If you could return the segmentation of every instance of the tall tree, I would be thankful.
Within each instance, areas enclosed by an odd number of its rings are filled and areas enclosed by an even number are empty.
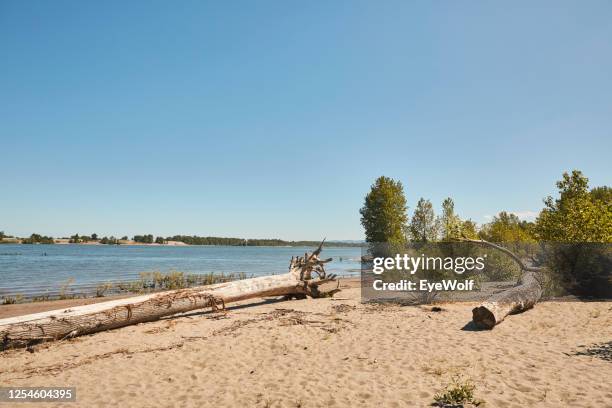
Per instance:
[[[570,174],[564,172],[562,180],[558,181],[559,198],[555,199],[549,196],[544,200],[545,206],[536,221],[535,231],[539,239],[550,242],[546,246],[546,262],[554,274],[555,284],[575,294],[583,296],[611,297],[610,272],[612,265],[612,251],[608,243],[612,243],[612,204],[607,197],[609,188],[599,188],[591,192],[588,188],[588,179],[577,169]]]
[[[409,228],[412,240],[418,242],[427,242],[436,240],[438,233],[438,225],[435,216],[432,204],[429,200],[425,200],[424,198],[420,198],[418,202],[411,220]]]
[[[393,246],[398,246],[406,243],[406,235],[407,213],[406,200],[401,182],[392,179],[381,175],[372,186],[370,192],[366,195],[364,205],[360,210],[361,218],[361,222],[365,230],[366,241],[372,243],[387,243]]]
[[[443,201],[442,206],[442,214],[440,222],[441,226],[442,240],[446,241],[458,238],[461,236],[461,221],[459,217],[455,214],[454,207],[454,201],[449,197]]]
[[[570,174],[564,172],[562,180],[556,183],[559,193],[559,199],[554,199],[550,196],[544,200],[545,206],[537,219],[535,229],[536,233],[541,240],[559,242],[601,242],[608,243],[612,242],[612,204],[607,198],[609,194],[604,187],[596,189],[594,193],[588,191],[588,179],[579,170],[575,170]]]

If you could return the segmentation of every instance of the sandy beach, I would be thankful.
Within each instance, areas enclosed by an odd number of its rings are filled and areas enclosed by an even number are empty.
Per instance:
[[[360,289],[352,282],[343,281],[343,290],[333,299],[313,299],[286,301],[264,300],[240,304],[218,313],[202,311],[59,342],[37,345],[33,351],[11,350],[0,354],[0,383],[4,386],[75,386],[78,401],[64,406],[94,407],[115,406],[152,407],[192,406],[237,407],[425,407],[431,405],[434,396],[455,378],[472,381],[476,386],[475,394],[490,407],[605,407],[612,401],[612,364],[609,352],[588,352],[595,345],[609,342],[612,337],[612,304],[604,302],[543,302],[528,312],[510,317],[492,331],[472,331],[470,324],[472,304],[443,304],[441,312],[433,312],[430,306],[411,306],[360,304]]]

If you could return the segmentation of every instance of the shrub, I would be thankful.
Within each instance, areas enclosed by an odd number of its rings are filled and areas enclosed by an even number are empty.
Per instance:
[[[474,406],[478,406],[485,403],[483,402],[485,401],[475,398],[474,393],[476,387],[472,382],[468,381],[460,382],[458,378],[454,378],[452,383],[448,386],[440,393],[436,394],[434,397],[434,405],[441,407],[451,407],[462,406],[465,404],[470,404]]]

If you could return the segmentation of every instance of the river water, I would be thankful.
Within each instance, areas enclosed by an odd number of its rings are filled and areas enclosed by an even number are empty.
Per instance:
[[[301,255],[314,248],[298,247],[176,246],[59,245],[24,245],[2,244],[0,248],[0,299],[4,296],[14,296],[20,294],[27,298],[40,295],[55,296],[66,282],[71,281],[70,287],[73,293],[91,294],[100,283],[137,280],[142,272],[163,272],[180,271],[186,274],[230,274],[245,273],[249,276],[286,273],[291,256]],[[321,257],[326,258],[332,257],[333,261],[327,266],[326,271],[343,276],[359,276],[361,250],[357,247],[325,247]]]

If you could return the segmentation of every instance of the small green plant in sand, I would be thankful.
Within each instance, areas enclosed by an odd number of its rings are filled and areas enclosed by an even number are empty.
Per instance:
[[[476,386],[470,381],[461,381],[459,378],[455,377],[450,385],[449,385],[442,391],[434,396],[434,401],[433,406],[448,408],[452,408],[471,407],[484,405],[484,401],[475,398],[474,393]]]

